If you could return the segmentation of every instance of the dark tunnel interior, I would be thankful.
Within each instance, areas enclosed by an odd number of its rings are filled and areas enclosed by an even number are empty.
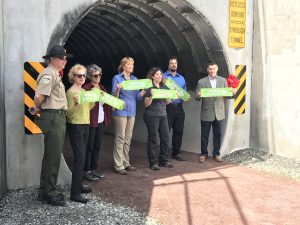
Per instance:
[[[145,78],[147,71],[154,66],[160,66],[164,72],[167,68],[169,56],[176,56],[178,59],[178,72],[185,76],[189,90],[193,91],[197,84],[198,79],[206,76],[206,62],[213,61],[219,64],[219,76],[227,76],[228,72],[228,68],[225,55],[220,42],[215,31],[206,19],[190,5],[185,0],[170,0],[166,1],[156,0],[108,0],[106,1],[100,1],[93,5],[69,35],[65,43],[66,50],[75,56],[70,60],[65,70],[65,74],[73,64],[79,63],[86,65],[94,63],[100,66],[103,70],[103,76],[101,82],[109,91],[111,87],[111,80],[114,75],[118,73],[117,68],[121,59],[127,55],[135,59],[135,69],[134,74],[139,78]],[[68,84],[66,75],[63,83]]]

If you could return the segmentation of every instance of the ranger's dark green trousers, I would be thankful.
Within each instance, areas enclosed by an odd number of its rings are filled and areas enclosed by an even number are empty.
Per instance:
[[[42,111],[40,117],[35,120],[42,131],[44,136],[44,152],[41,169],[40,182],[40,188],[39,193],[40,195],[48,197],[57,195],[57,189],[56,185],[60,164],[64,143],[66,126],[66,122],[65,113],[59,110],[47,111]]]

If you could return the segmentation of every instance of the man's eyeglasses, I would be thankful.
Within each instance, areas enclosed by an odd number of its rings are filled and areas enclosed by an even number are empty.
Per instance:
[[[61,60],[67,60],[67,57],[63,55],[59,56],[54,56],[54,58],[57,58]]]
[[[73,75],[79,78],[83,78],[82,77],[86,78],[86,74],[75,74]]]
[[[91,75],[92,77],[97,78],[102,76],[102,74],[101,73],[97,74]]]

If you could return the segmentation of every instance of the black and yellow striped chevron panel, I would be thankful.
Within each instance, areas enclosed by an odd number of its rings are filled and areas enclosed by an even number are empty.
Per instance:
[[[237,87],[237,91],[235,95],[234,104],[234,113],[238,115],[240,114],[244,114],[246,109],[246,65],[236,65],[235,74],[236,78],[240,80],[239,86]]]
[[[45,63],[37,62],[25,62],[24,65],[24,123],[25,133],[28,134],[41,134],[42,132],[39,127],[35,124],[33,115],[31,115],[28,109],[32,106],[34,105],[34,98],[36,87],[36,81],[39,74],[43,71],[46,66],[46,64]]]

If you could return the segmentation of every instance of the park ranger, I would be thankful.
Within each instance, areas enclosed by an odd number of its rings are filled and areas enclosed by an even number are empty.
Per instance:
[[[65,125],[66,121],[65,117],[67,110],[67,102],[64,85],[62,82],[59,72],[63,70],[67,62],[67,59],[72,57],[72,54],[67,54],[65,48],[59,45],[54,45],[50,50],[47,55],[43,56],[43,58],[48,60],[49,64],[39,75],[37,79],[37,86],[34,99],[35,106],[31,108],[32,113],[35,114],[40,113],[40,117],[37,117],[36,121],[43,133],[44,137],[44,153],[42,163],[40,179],[40,185],[38,199],[46,202],[51,205],[60,206],[64,206],[66,203],[64,195],[58,192],[56,186],[64,140],[65,132]]]

